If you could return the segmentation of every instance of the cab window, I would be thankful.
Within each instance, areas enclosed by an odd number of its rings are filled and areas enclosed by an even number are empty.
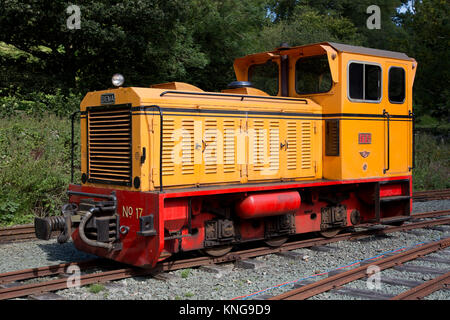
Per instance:
[[[298,94],[305,94],[324,93],[330,91],[332,87],[332,78],[329,66],[327,55],[323,55],[301,58],[296,63],[296,90]]]
[[[270,60],[263,64],[255,64],[250,66],[248,70],[248,81],[252,82],[254,87],[263,91],[270,95],[274,96],[278,94],[279,85],[278,84],[279,73],[278,68],[279,68],[277,63]]]
[[[380,102],[382,93],[381,90],[381,66],[364,63],[353,62],[349,64],[348,71],[348,96],[350,100],[353,100],[365,102]]]
[[[390,103],[403,103],[405,99],[405,70],[400,67],[391,67],[389,70],[388,89],[388,93]]]

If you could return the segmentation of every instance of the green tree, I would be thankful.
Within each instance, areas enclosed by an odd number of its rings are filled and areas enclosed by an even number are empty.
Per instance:
[[[299,8],[310,9],[315,9],[322,18],[323,23],[331,26],[338,21],[348,21],[357,29],[352,31],[358,34],[357,40],[352,38],[346,39],[341,33],[340,37],[353,44],[361,44],[365,46],[381,49],[388,49],[395,48],[398,44],[398,40],[404,37],[401,27],[395,23],[395,18],[397,13],[397,9],[402,5],[402,0],[360,0],[356,1],[352,0],[280,0],[282,1],[272,0],[269,6],[270,10],[273,14],[275,22],[293,19],[298,13]],[[367,12],[367,8],[372,5],[377,5],[380,9],[381,29],[367,29],[367,20],[371,14]],[[343,33],[345,34],[348,30],[344,28]],[[340,25],[339,23],[335,29],[339,29]],[[320,26],[314,26],[320,29]]]
[[[334,15],[321,13],[318,9],[305,5],[298,5],[288,10],[289,14],[283,13],[277,18],[275,18],[273,23],[267,24],[258,36],[258,41],[260,44],[260,50],[270,50],[278,46],[283,42],[286,42],[292,46],[327,41],[332,41],[355,44],[363,44],[364,38],[358,33],[357,29],[349,19]]]
[[[176,0],[130,1],[118,1],[98,0],[81,3],[81,29],[69,30],[66,23],[69,16],[66,12],[69,3],[60,0],[44,1],[32,1],[6,0],[1,2],[0,29],[0,40],[38,59],[42,69],[53,81],[53,85],[64,88],[74,88],[81,91],[87,90],[102,89],[110,85],[110,77],[116,71],[124,74],[128,85],[138,84],[142,85],[186,77],[188,67],[204,68],[207,60],[193,40],[192,31],[186,23],[191,9],[189,1]]]
[[[449,112],[450,104],[450,90],[448,86],[450,82],[450,52],[448,49],[450,45],[450,26],[449,22],[450,8],[450,2],[443,0],[425,0],[421,1],[414,1],[411,9],[399,15],[399,20],[403,27],[409,35],[408,42],[408,49],[409,55],[415,58],[418,62],[418,66],[414,88],[415,92],[414,95],[417,114],[422,115],[427,114],[439,119],[444,123],[448,123],[450,120]]]
[[[192,3],[191,24],[193,31],[193,37],[195,42],[208,59],[207,65],[203,69],[191,68],[190,79],[188,79],[205,90],[220,90],[226,88],[227,84],[235,79],[233,67],[233,63],[235,58],[254,52],[258,49],[258,45],[255,41],[258,34],[265,24],[269,21],[267,17],[267,0],[244,0],[240,1],[226,0],[213,0],[209,1],[201,0],[194,0]]]

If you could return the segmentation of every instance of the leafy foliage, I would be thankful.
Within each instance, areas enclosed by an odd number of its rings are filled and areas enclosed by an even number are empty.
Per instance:
[[[33,216],[53,215],[58,214],[62,203],[67,198],[65,192],[70,181],[70,160],[71,128],[69,120],[61,119],[55,116],[31,117],[23,115],[5,119],[0,119],[0,225],[15,224],[29,222]],[[75,167],[79,168],[80,164],[78,157],[75,162]],[[79,132],[75,138],[79,140]],[[75,154],[79,156],[79,148]]]
[[[449,44],[450,26],[449,22],[450,10],[450,2],[441,0],[425,0],[421,1],[415,1],[411,10],[399,15],[399,19],[409,36],[407,45],[407,49],[411,56],[415,58],[418,62],[418,66],[414,88],[415,90],[414,95],[416,110],[419,116],[427,114],[441,120],[444,124],[450,122],[450,91],[449,87],[450,79],[450,51],[448,50]]]
[[[450,145],[442,138],[436,138],[429,134],[418,134],[416,137],[416,168],[413,172],[413,190],[422,190],[445,189],[450,188]]]

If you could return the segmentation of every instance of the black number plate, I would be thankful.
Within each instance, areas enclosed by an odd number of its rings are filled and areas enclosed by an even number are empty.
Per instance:
[[[109,93],[105,94],[102,94],[101,97],[101,104],[114,104],[115,102],[115,97],[114,93]]]

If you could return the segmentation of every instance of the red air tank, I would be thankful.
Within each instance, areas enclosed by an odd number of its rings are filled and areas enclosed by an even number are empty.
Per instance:
[[[275,192],[257,193],[249,195],[236,204],[236,211],[238,216],[243,219],[257,218],[295,213],[299,209],[301,202],[301,198],[299,192],[295,191],[279,191]]]

